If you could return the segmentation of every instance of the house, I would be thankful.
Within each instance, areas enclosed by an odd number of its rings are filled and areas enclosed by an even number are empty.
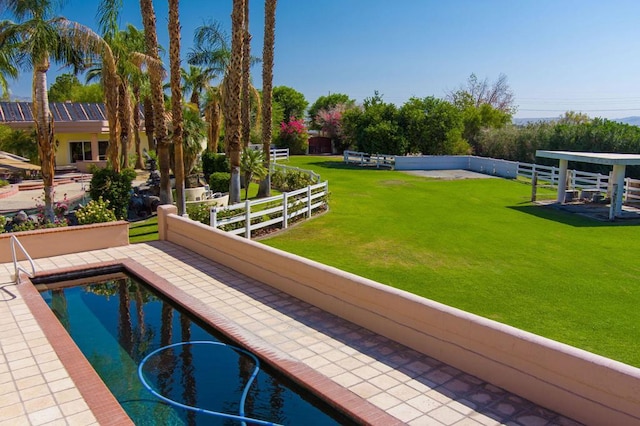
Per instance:
[[[50,109],[53,117],[56,151],[55,160],[56,170],[75,169],[82,171],[88,171],[90,165],[101,167],[106,166],[106,155],[109,137],[109,125],[104,104],[98,103],[87,103],[65,102],[63,103],[50,103]],[[35,127],[31,102],[0,102],[0,123],[9,127],[14,130],[32,131]],[[149,149],[147,137],[142,128],[140,134],[141,142],[143,148]],[[135,154],[135,147],[132,142],[129,154]]]

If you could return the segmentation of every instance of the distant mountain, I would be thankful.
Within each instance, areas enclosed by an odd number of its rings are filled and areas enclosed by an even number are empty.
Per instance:
[[[542,118],[513,118],[512,122],[516,125],[525,125],[531,123],[546,122],[550,122],[558,119],[558,117],[546,117]]]
[[[560,119],[557,117],[543,117],[541,118],[515,118],[512,120],[513,124],[518,125],[525,125],[530,123],[545,122],[549,122]],[[632,116],[628,117],[609,119],[612,121],[636,126],[640,126],[640,116]]]
[[[616,119],[612,119],[612,121],[638,126],[640,126],[640,116],[632,116],[623,118]]]

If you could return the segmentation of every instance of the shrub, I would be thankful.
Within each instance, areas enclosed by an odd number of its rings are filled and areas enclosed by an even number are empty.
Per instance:
[[[202,168],[206,181],[213,173],[220,172],[229,172],[230,166],[227,157],[223,154],[219,154],[209,151],[205,151],[202,155]]]
[[[110,168],[95,169],[91,181],[90,197],[94,200],[101,198],[108,201],[117,218],[123,219],[127,217],[127,211],[131,195],[131,184],[136,175],[134,169],[124,169],[119,173]]]
[[[7,225],[7,220],[5,216],[1,215],[0,216],[0,233],[4,233],[6,231],[5,229],[6,223]]]
[[[9,182],[7,180],[1,179],[0,180],[0,188],[4,187],[9,185]]]
[[[213,192],[228,192],[230,184],[230,176],[231,176],[229,172],[216,172],[212,173],[209,179],[210,190]]]
[[[193,204],[187,204],[187,213],[190,219],[200,222],[209,226],[210,222],[210,205],[206,203],[195,203]]]
[[[80,225],[98,223],[117,221],[115,213],[111,210],[108,207],[110,203],[109,200],[104,200],[100,197],[96,200],[91,200],[87,205],[80,208],[76,211],[76,217]]]
[[[306,173],[299,171],[294,171],[290,170],[286,171],[277,170],[271,174],[271,184],[273,188],[281,192],[288,192],[307,187],[314,184],[313,178]]]
[[[294,155],[305,154],[308,147],[308,134],[306,126],[302,119],[297,119],[292,116],[289,122],[282,122],[280,126],[280,133],[276,141],[277,148],[288,148],[293,156]]]

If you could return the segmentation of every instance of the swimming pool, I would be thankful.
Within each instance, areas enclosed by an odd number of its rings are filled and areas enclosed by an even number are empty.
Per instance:
[[[147,355],[162,347],[182,342],[199,341],[228,343],[225,338],[136,279],[119,271],[79,282],[55,282],[57,278],[47,277],[46,282],[33,280],[41,294],[75,342],[135,424],[239,424],[238,421],[214,417],[208,414],[191,411],[164,403],[149,392],[137,374],[138,365]],[[215,344],[196,344],[192,345],[179,345],[159,351],[148,358],[143,367],[143,375],[150,387],[163,396],[186,405],[236,415],[240,412],[245,384],[249,381],[255,365],[252,357],[227,346]],[[317,399],[303,391],[262,363],[260,372],[244,397],[245,417],[282,424],[336,425],[353,423]]]

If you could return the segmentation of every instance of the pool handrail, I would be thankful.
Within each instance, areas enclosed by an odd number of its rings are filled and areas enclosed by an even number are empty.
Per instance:
[[[11,246],[12,256],[14,267],[16,284],[20,284],[20,272],[24,272],[28,277],[33,278],[35,275],[35,265],[31,257],[15,235],[11,235],[10,242],[11,240]],[[30,264],[32,272],[31,273],[27,270],[18,264],[15,245],[16,243],[26,257]]]

